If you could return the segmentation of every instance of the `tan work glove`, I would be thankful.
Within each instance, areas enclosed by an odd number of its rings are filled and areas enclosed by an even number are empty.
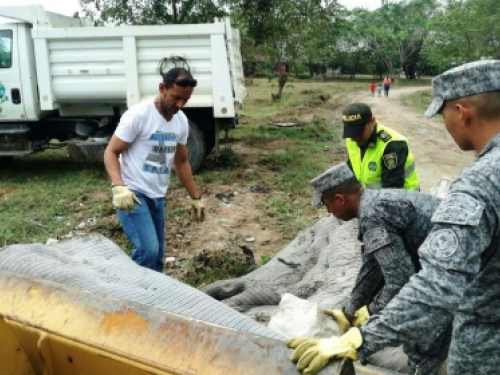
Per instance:
[[[347,333],[340,337],[334,337],[327,339],[321,339],[299,338],[292,339],[287,342],[288,347],[296,349],[290,358],[293,363],[297,362],[297,371],[303,371],[303,375],[316,375],[322,368],[326,366],[331,359],[348,358],[353,360],[357,360],[357,355],[356,350],[362,345],[363,341],[362,336],[358,328],[351,328]]]
[[[112,201],[113,206],[118,209],[125,210],[129,211],[133,209],[136,203],[142,205],[140,201],[137,197],[128,187],[124,185],[118,186],[112,186],[112,192],[113,196]]]
[[[204,203],[202,198],[201,197],[197,199],[192,199],[192,204],[191,202],[192,207],[191,216],[191,220],[200,222],[204,221],[205,217],[205,208]]]
[[[346,316],[343,311],[339,310],[326,310],[323,312],[327,315],[332,317],[333,319],[338,325],[342,333],[346,333],[352,326],[350,321]]]
[[[355,318],[353,321],[353,326],[358,327],[358,328],[366,324],[368,321],[370,317],[369,310],[368,312],[367,306],[364,306],[355,312]]]

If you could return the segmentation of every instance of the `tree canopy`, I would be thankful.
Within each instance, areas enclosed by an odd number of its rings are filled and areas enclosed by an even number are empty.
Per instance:
[[[280,65],[286,65],[289,72],[297,74],[323,74],[329,67],[339,75],[371,74],[375,76],[404,73],[411,79],[420,74],[436,74],[458,64],[483,58],[500,58],[500,8],[495,0],[409,0],[386,2],[379,8],[372,11],[364,9],[347,10],[335,0],[80,0],[84,12],[101,25],[141,25],[212,22],[215,17],[230,16],[234,27],[239,28],[242,39],[242,52],[245,63],[263,74],[272,76]]]

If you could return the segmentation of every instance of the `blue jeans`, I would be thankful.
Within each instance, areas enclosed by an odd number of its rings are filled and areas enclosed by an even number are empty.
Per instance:
[[[165,245],[165,237],[164,232],[165,228],[164,205],[164,198],[153,199],[149,198],[137,191],[132,190],[140,201],[142,205],[135,204],[134,209],[130,211],[117,209],[116,212],[125,233],[135,247],[132,252],[132,259],[139,265],[159,272],[163,272]]]

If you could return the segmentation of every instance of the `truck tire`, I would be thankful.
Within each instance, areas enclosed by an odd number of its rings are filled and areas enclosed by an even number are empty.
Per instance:
[[[202,164],[207,152],[207,143],[204,134],[196,124],[189,119],[189,134],[187,143],[188,151],[188,159],[191,166],[192,171],[194,172],[199,169]]]
[[[85,160],[102,161],[104,156],[104,152],[107,146],[107,143],[101,142],[89,142],[86,141],[82,142],[72,142],[68,143],[68,153],[70,158],[76,160]]]

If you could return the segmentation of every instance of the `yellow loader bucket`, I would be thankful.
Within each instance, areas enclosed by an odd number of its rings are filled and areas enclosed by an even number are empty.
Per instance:
[[[254,375],[299,374],[288,358],[291,352],[282,342],[267,338],[233,330],[182,317],[154,308],[104,296],[70,287],[0,270],[0,375],[145,375],[157,374],[180,375]],[[324,369],[320,374],[349,375],[354,373],[348,366],[335,362]],[[390,374],[361,366],[360,374]]]

